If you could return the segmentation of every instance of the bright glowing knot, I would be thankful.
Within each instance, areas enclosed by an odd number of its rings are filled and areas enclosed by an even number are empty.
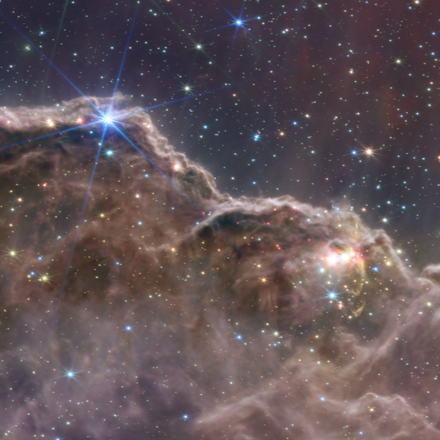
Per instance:
[[[102,123],[104,123],[106,125],[111,125],[115,122],[114,121],[113,117],[109,114],[105,114],[101,119]]]

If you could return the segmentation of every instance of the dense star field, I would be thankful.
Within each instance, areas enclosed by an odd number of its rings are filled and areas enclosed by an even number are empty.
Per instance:
[[[348,2],[229,0],[54,1],[6,0],[0,1],[0,401],[0,438],[98,439],[265,440],[440,440],[439,335],[440,278],[439,177],[438,71],[440,4],[427,0],[355,0]]]

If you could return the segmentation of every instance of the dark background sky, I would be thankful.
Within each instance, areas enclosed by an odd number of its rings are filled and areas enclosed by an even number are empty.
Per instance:
[[[213,173],[220,189],[234,196],[274,196],[290,194],[302,201],[330,207],[351,206],[364,217],[369,227],[384,227],[412,265],[421,268],[427,263],[440,261],[438,215],[439,168],[438,79],[440,5],[435,0],[343,1],[320,2],[307,0],[298,1],[174,0],[143,1],[139,5],[120,78],[118,90],[133,97],[133,103],[145,108],[157,105],[150,113],[153,121],[173,145]],[[0,99],[3,106],[53,105],[79,96],[79,92],[41,56],[40,51],[84,94],[107,97],[113,94],[137,4],[133,1],[42,1],[4,0],[0,3],[1,19]]]

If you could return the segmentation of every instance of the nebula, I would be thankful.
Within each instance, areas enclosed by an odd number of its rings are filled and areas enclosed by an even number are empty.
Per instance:
[[[430,265],[420,274],[408,267],[386,232],[369,228],[349,206],[336,210],[315,207],[288,196],[273,198],[234,198],[217,190],[214,176],[171,146],[158,131],[147,112],[131,107],[128,98],[117,94],[111,111],[114,123],[102,124],[99,115],[110,108],[112,99],[80,98],[51,107],[0,109],[1,142],[0,161],[1,318],[0,323],[0,428],[5,438],[132,439],[326,440],[341,439],[389,440],[440,439],[439,339],[440,266]]]

